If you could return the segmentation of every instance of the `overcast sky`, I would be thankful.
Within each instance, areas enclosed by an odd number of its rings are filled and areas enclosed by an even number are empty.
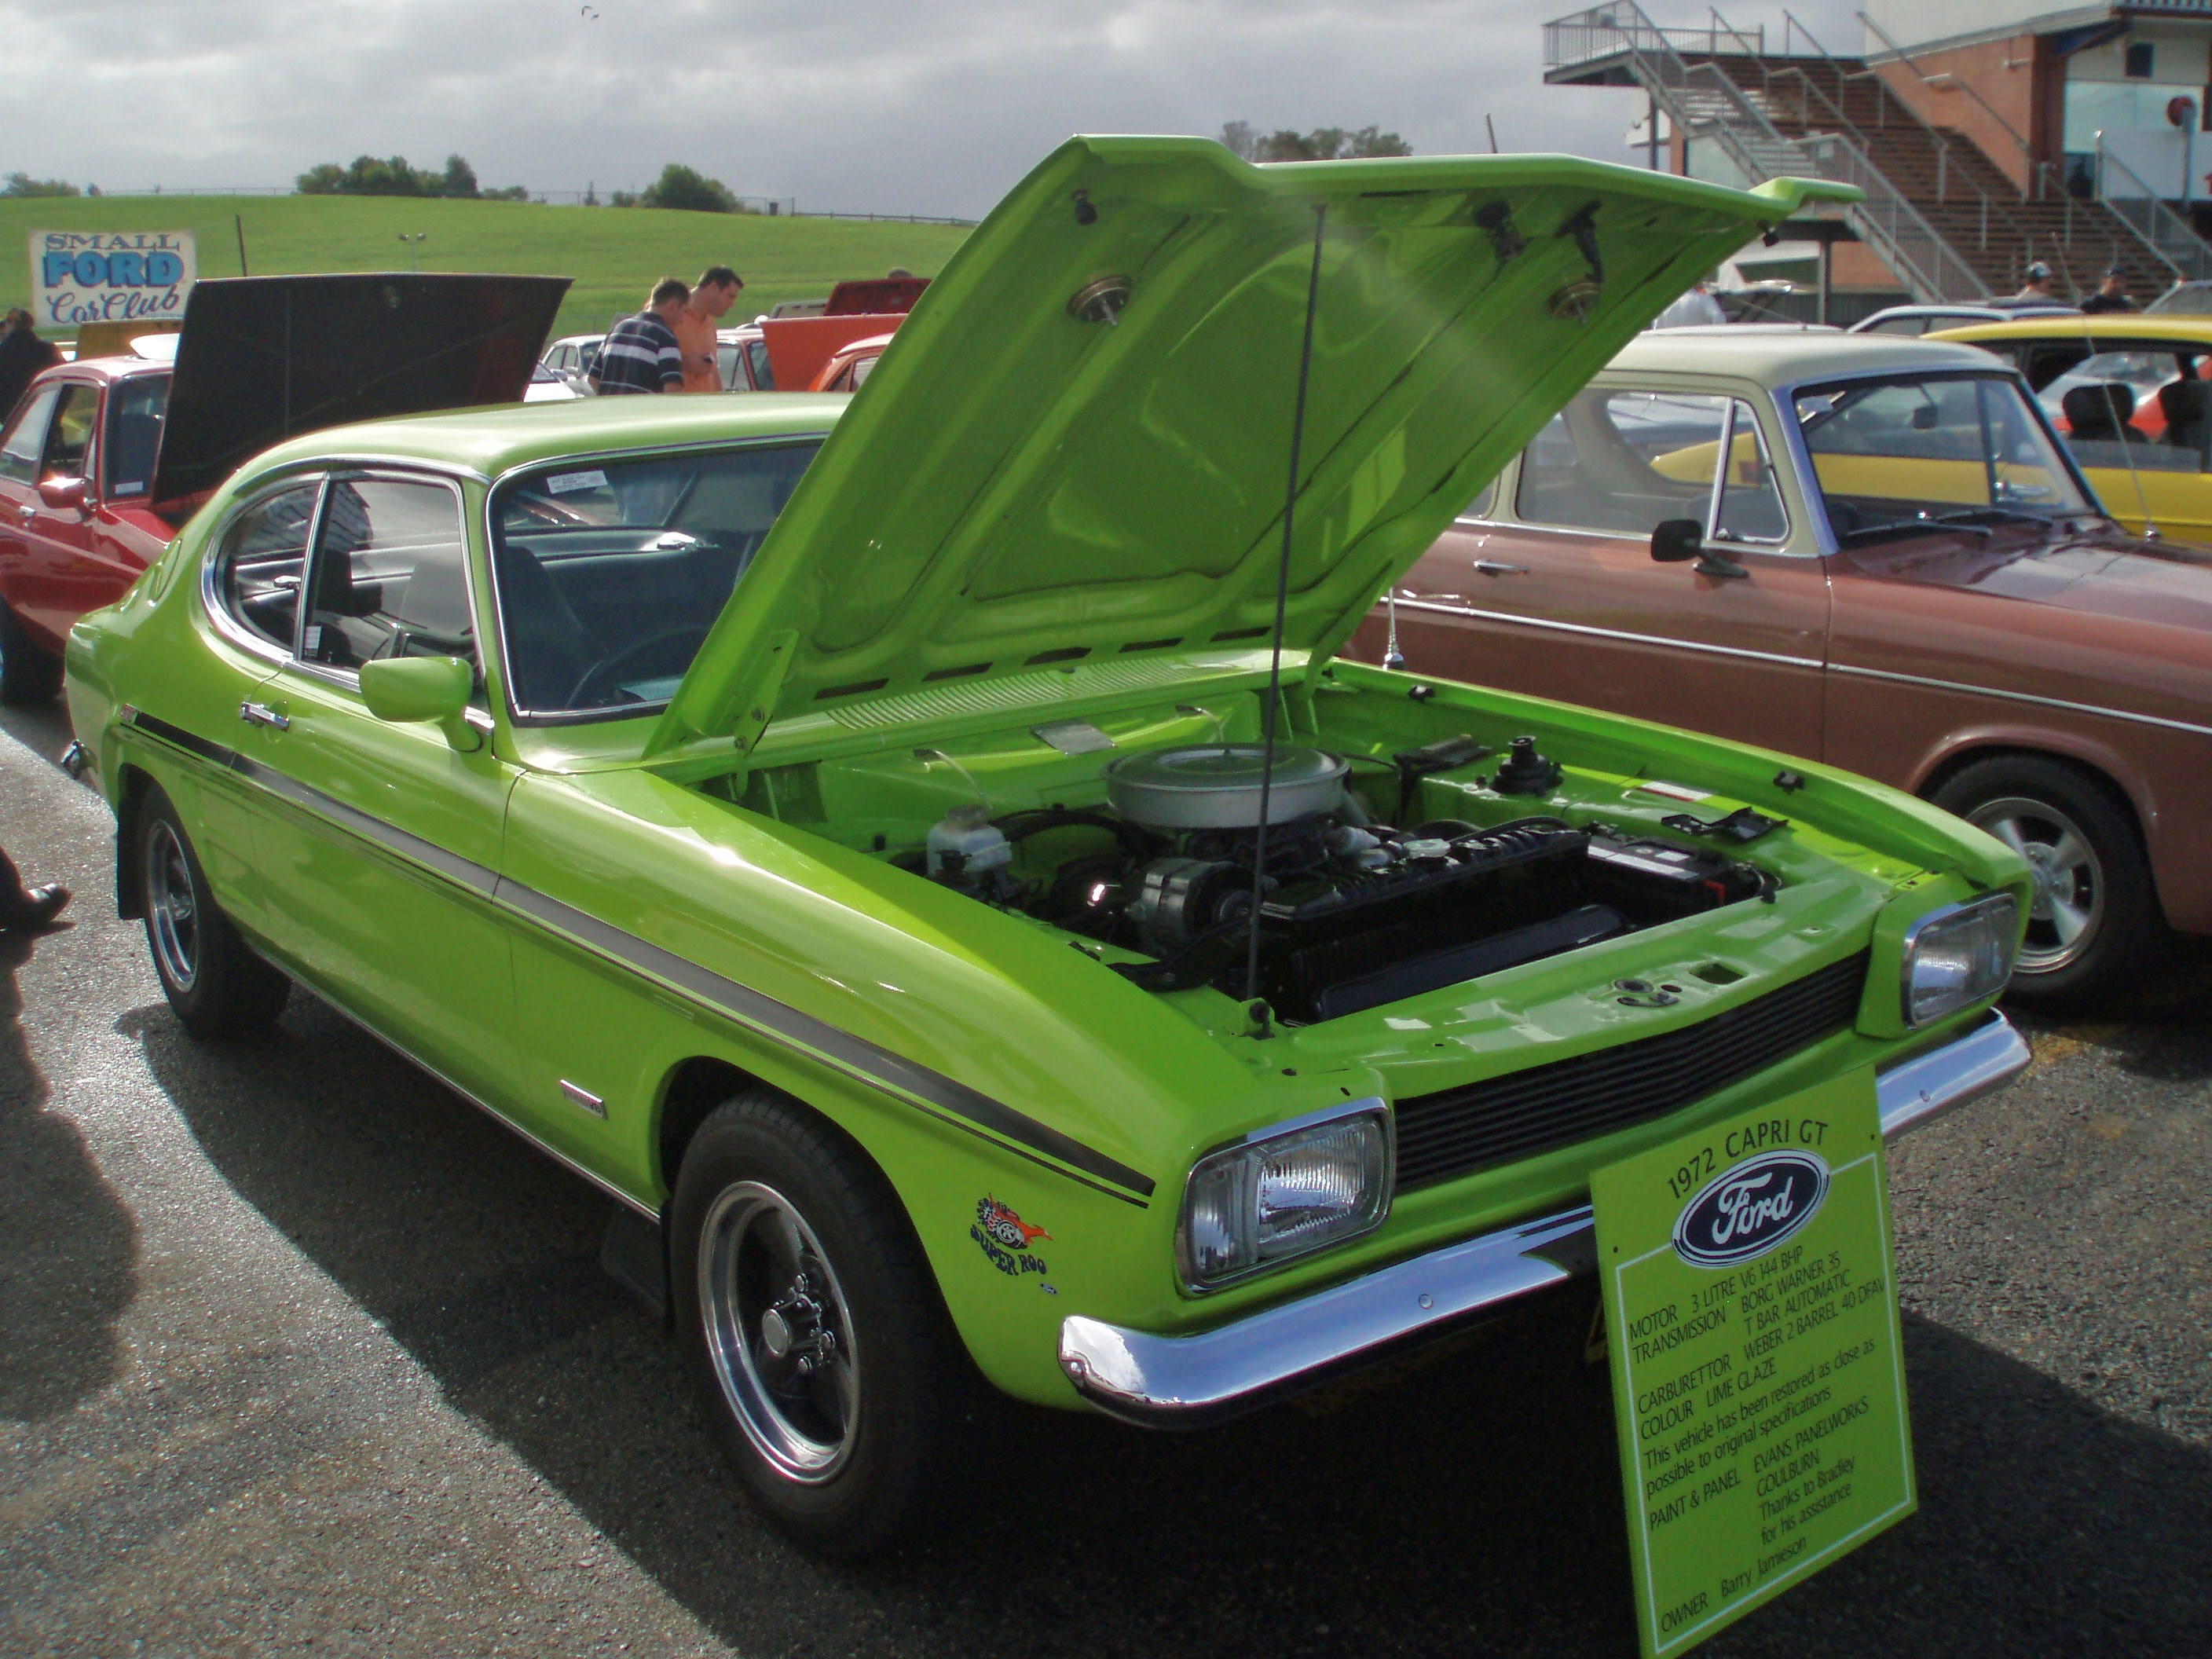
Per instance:
[[[9,70],[0,167],[118,188],[284,185],[313,162],[398,152],[433,167],[458,150],[488,185],[607,191],[649,180],[668,160],[691,162],[744,195],[789,197],[812,209],[979,216],[1054,144],[1074,131],[1215,133],[1240,118],[1262,128],[1378,125],[1401,132],[1423,155],[1484,150],[1486,112],[1504,149],[1563,150],[1628,161],[1623,135],[1642,105],[1632,94],[1542,85],[1540,21],[1570,8],[1486,0],[0,0]],[[1856,0],[1796,0],[1790,9],[1837,52],[1857,48]],[[1741,4],[1726,14],[1738,27],[1781,27],[1781,8]],[[1703,24],[1705,7],[1646,0],[1663,24]]]

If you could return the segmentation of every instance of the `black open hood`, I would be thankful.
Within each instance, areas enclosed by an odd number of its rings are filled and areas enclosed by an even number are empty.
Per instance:
[[[368,274],[201,280],[187,300],[151,495],[156,512],[213,489],[250,456],[293,436],[354,421],[520,400],[571,280],[565,277],[434,273]]]

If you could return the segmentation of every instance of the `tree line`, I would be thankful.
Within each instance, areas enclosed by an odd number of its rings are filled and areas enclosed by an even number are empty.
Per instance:
[[[525,201],[531,193],[521,185],[488,190],[481,187],[475,170],[464,157],[455,153],[448,157],[442,172],[412,167],[402,155],[383,159],[362,154],[346,167],[333,162],[318,164],[296,177],[295,192],[307,195],[344,195]]]
[[[1398,134],[1370,125],[1355,131],[1324,126],[1304,134],[1286,129],[1264,134],[1246,121],[1237,120],[1225,124],[1220,135],[1223,144],[1248,162],[1270,162],[1336,160],[1413,155],[1412,147]]]

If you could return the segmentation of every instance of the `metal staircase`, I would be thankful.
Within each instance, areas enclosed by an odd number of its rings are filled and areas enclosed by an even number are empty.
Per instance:
[[[1662,29],[1632,0],[1614,0],[1545,26],[1547,80],[1582,79],[1595,65],[1607,83],[1639,85],[1687,137],[1712,140],[1749,183],[1789,173],[1843,180],[1863,190],[1867,199],[1843,215],[1919,301],[1973,301],[2013,289],[2031,258],[2051,264],[2063,289],[2087,293],[2108,264],[2121,263],[2136,285],[2150,289],[2212,270],[2212,253],[2161,201],[2078,201],[2059,188],[2048,166],[2027,167],[2031,186],[2016,184],[1968,138],[1927,122],[1860,60],[1837,58],[1806,33],[1807,52],[1778,56],[1766,52],[1763,31],[1735,31],[1715,11],[1709,28]]]

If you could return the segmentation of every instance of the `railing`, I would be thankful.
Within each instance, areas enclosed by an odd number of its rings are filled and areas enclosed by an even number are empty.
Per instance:
[[[2181,281],[2212,278],[2212,251],[2185,218],[2172,209],[2160,195],[2107,148],[2101,131],[2096,137],[2096,191],[2100,204],[2130,228],[2142,244]],[[2112,187],[2115,177],[2130,193],[2115,194]]]
[[[1863,9],[1856,14],[1863,25],[1883,46],[1894,59],[1913,72],[1924,86],[1965,93],[2014,143],[2027,179],[2021,184],[2021,199],[2043,199],[2049,183],[2056,177],[2050,163],[2033,159],[2028,140],[1969,82],[1947,71],[1932,76],[1921,70],[1905,49],[1899,46]]]
[[[1545,25],[1547,67],[1626,53],[1632,72],[1686,134],[1698,131],[1712,137],[1741,170],[1755,180],[1799,173],[1839,180],[1859,187],[1868,199],[1845,210],[1845,216],[1922,301],[1985,300],[1990,291],[1974,270],[1877,168],[1858,143],[1844,132],[1812,136],[1800,142],[1784,136],[1737,82],[1715,64],[1687,65],[1668,36],[1686,33],[1659,29],[1633,0],[1612,2]],[[1686,32],[1698,43],[1723,39],[1741,43],[1745,34],[1720,24],[1716,13],[1714,27]]]
[[[1724,37],[1741,42],[1744,37],[1736,31],[1716,25],[1702,28],[1660,28],[1635,8],[1636,22],[1622,27],[1609,18],[1613,7],[1602,5],[1544,25],[1546,70],[1601,59],[1621,52],[1625,44],[1631,52],[1656,46],[1716,55],[1726,49],[1717,43]],[[1754,53],[1763,53],[1764,28],[1751,30]]]

